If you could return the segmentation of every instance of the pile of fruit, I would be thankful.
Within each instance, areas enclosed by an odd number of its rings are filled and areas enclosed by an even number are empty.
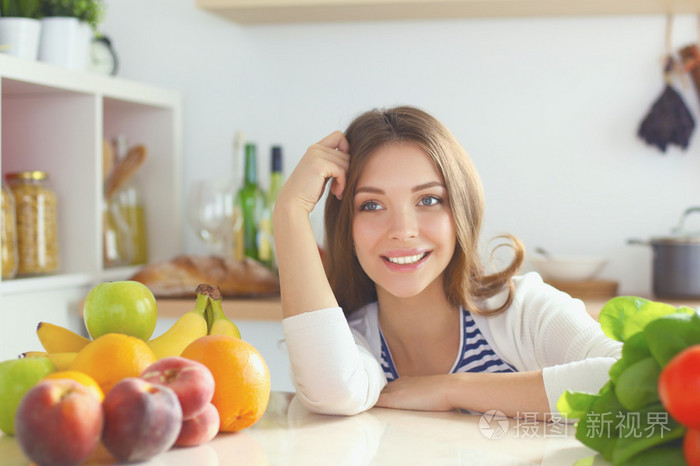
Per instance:
[[[249,427],[260,419],[265,412],[270,394],[270,374],[264,359],[254,347],[243,340],[235,324],[223,314],[219,289],[205,284],[198,287],[195,308],[183,315],[162,335],[151,339],[157,319],[157,303],[149,289],[135,280],[101,283],[90,290],[84,305],[84,319],[90,338],[86,338],[66,328],[42,322],[37,326],[37,334],[45,352],[27,352],[19,359],[0,362],[0,430],[8,435],[14,435],[26,456],[38,464],[77,464],[88,458],[100,443],[118,460],[132,462],[147,460],[173,447],[185,447],[199,445],[213,439],[219,431],[234,432]]]
[[[600,324],[606,335],[623,343],[622,356],[609,370],[610,379],[597,394],[577,392],[564,392],[557,405],[560,412],[570,417],[579,419],[576,426],[576,439],[598,452],[603,459],[616,465],[683,465],[700,466],[700,314],[688,307],[676,307],[635,297],[617,297],[606,303],[599,316]],[[595,457],[580,461],[580,464],[594,464]]]

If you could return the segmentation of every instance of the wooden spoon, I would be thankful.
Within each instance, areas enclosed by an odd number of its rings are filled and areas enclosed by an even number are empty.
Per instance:
[[[115,160],[112,145],[109,141],[103,139],[103,182],[107,179],[108,175],[112,172]]]
[[[110,199],[134,174],[144,162],[146,155],[146,148],[142,145],[138,145],[131,148],[126,155],[121,161],[117,162],[113,169],[105,181],[104,188],[105,199]]]

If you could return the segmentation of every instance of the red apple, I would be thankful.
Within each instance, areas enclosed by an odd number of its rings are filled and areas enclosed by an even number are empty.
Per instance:
[[[176,356],[163,358],[152,364],[144,370],[140,377],[148,382],[166,385],[176,393],[181,405],[184,419],[189,419],[199,414],[211,401],[214,393],[215,383],[213,376],[208,367],[198,361]]]
[[[99,443],[103,427],[103,414],[100,401],[88,388],[74,380],[66,379],[54,379],[43,381],[34,386],[22,397],[15,416],[15,434],[21,448],[28,458],[37,463],[57,465],[76,464],[87,458]]]
[[[183,421],[182,427],[179,435],[174,446],[187,447],[201,445],[211,440],[217,435],[220,425],[220,417],[218,411],[214,405],[209,402],[199,414],[192,418]]]
[[[182,409],[174,391],[165,386],[151,383],[136,377],[130,377],[121,380],[108,392],[103,402],[103,407],[105,419],[102,442],[109,452],[121,461],[135,462],[147,460],[171,448],[178,437],[182,422]]]

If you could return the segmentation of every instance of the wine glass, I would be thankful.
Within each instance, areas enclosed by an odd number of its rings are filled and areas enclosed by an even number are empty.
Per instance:
[[[235,188],[232,180],[220,179],[204,179],[194,181],[190,188],[187,209],[187,215],[189,223],[196,233],[207,245],[210,252],[220,255],[227,252],[227,243],[231,242],[234,225],[234,210]]]

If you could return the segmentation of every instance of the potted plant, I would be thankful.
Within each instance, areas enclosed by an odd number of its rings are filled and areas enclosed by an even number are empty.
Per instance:
[[[37,59],[41,25],[39,18],[41,14],[39,0],[0,0],[0,43],[1,51],[16,56],[33,60]]]
[[[87,65],[90,44],[99,24],[102,20],[105,8],[102,0],[41,0],[42,29],[39,53],[40,60],[76,69],[84,70]]]

